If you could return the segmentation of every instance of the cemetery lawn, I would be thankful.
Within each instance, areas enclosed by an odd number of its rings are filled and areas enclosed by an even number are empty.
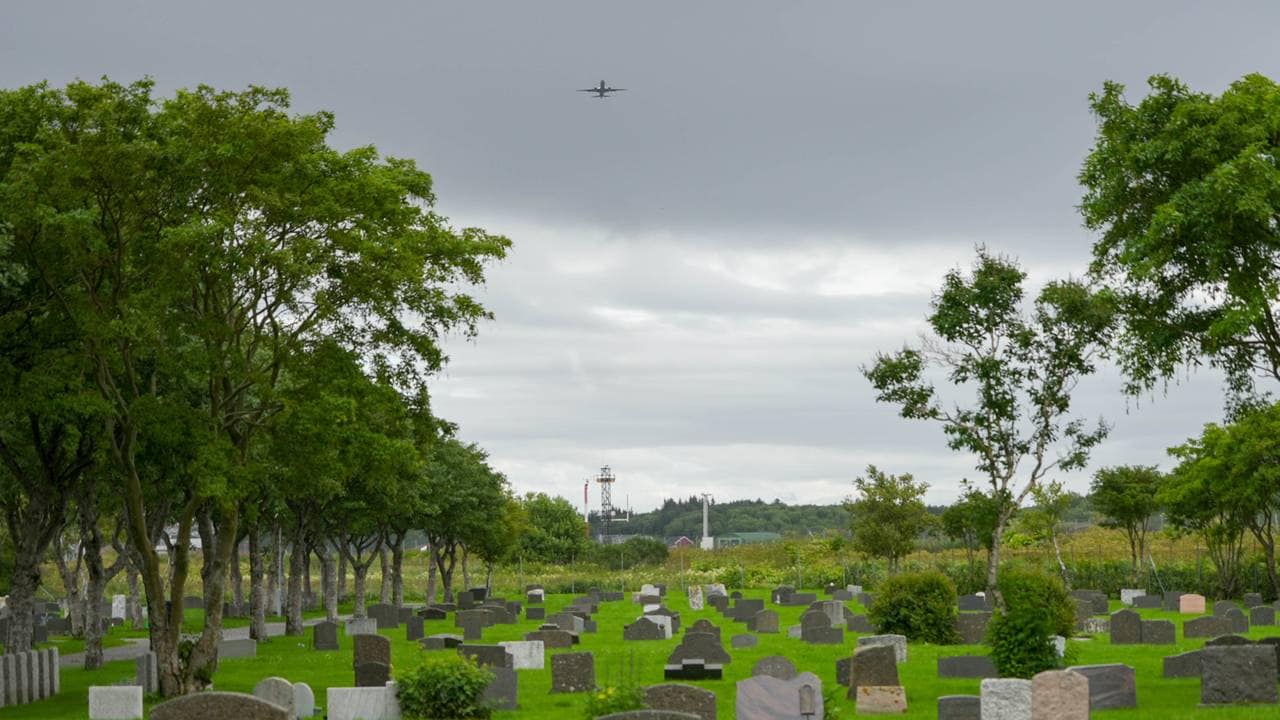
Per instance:
[[[1138,709],[1096,712],[1093,717],[1163,720],[1198,717],[1226,720],[1280,717],[1280,708],[1274,705],[1199,709],[1199,679],[1162,679],[1162,657],[1202,647],[1202,638],[1161,646],[1111,646],[1106,636],[1088,640],[1073,640],[1068,648],[1076,664],[1125,663],[1136,669]],[[779,611],[783,633],[760,636],[756,648],[732,649],[730,637],[745,631],[745,625],[726,620],[711,608],[693,613],[674,585],[667,606],[681,613],[682,629],[701,617],[721,626],[723,643],[733,657],[723,680],[691,682],[717,693],[719,719],[732,719],[735,682],[748,676],[755,660],[774,654],[790,657],[798,669],[817,673],[829,697],[835,694],[836,718],[853,718],[853,705],[835,681],[835,660],[852,652],[855,636],[846,632],[843,646],[812,646],[786,636],[785,627],[797,624],[803,608],[769,605],[767,591],[747,591],[745,596],[766,598],[766,607]],[[304,637],[276,637],[259,644],[257,658],[223,661],[214,679],[215,689],[248,692],[264,677],[275,676],[312,685],[319,707],[325,705],[325,688],[352,686],[351,641],[340,634],[341,650],[325,652],[310,651],[310,630]],[[627,601],[601,604],[597,618],[599,633],[583,635],[581,645],[551,652],[591,651],[595,654],[597,684],[603,687],[630,680],[643,685],[663,683],[663,663],[679,640],[622,642],[622,627],[640,615],[637,605]],[[943,694],[978,694],[979,680],[937,678],[936,659],[947,655],[986,654],[983,646],[939,646],[910,644],[908,661],[898,667],[910,706],[906,718],[936,718],[936,699]],[[0,709],[0,719],[79,720],[86,717],[88,686],[132,682],[134,661],[121,661],[91,672],[76,668],[62,668],[61,693],[55,698],[34,704]],[[585,695],[550,695],[550,659],[543,670],[519,670],[519,710],[494,713],[494,719],[577,720],[584,717]],[[393,675],[414,666],[424,654],[417,643],[406,640],[404,627],[381,632],[392,640]],[[485,628],[483,643],[522,639],[525,633],[536,629],[541,621],[520,620],[517,624]],[[426,622],[426,634],[461,632],[449,620]],[[1181,617],[1175,613],[1143,609],[1143,619],[1174,619],[1181,639]],[[548,615],[570,603],[570,595],[548,596]],[[1280,627],[1251,629],[1251,639],[1280,634]],[[111,635],[119,643],[126,634],[117,628]],[[865,611],[855,602],[848,603],[857,612]],[[148,708],[157,699],[148,697]]]

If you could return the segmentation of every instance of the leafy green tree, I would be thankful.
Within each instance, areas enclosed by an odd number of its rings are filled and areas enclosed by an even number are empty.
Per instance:
[[[1125,530],[1131,551],[1132,571],[1136,579],[1140,570],[1142,559],[1146,554],[1146,539],[1152,521],[1161,508],[1157,497],[1164,477],[1155,466],[1119,466],[1099,469],[1095,474],[1091,487],[1091,497],[1094,508],[1104,516],[1104,525]]]
[[[329,337],[404,387],[439,368],[446,359],[437,341],[444,331],[472,333],[488,313],[464,288],[482,281],[486,262],[504,255],[509,242],[474,229],[455,231],[434,211],[431,178],[409,161],[382,157],[371,146],[340,152],[326,144],[334,123],[330,114],[290,115],[287,91],[255,88],[235,93],[200,87],[157,101],[148,80],[125,86],[105,80],[99,84],[76,82],[59,91],[40,85],[0,96],[0,155],[13,158],[0,182],[0,211],[16,254],[50,261],[23,263],[23,271],[44,285],[62,324],[76,331],[95,389],[106,406],[107,452],[122,480],[120,493],[128,510],[130,543],[139,555],[162,696],[200,688],[215,668],[226,570],[235,549],[244,501],[252,491],[257,442],[282,407],[275,393],[280,379],[310,341]],[[204,446],[181,475],[152,479],[138,466],[153,408],[178,403],[202,413]],[[190,652],[179,652],[182,604],[190,562],[186,548],[193,528],[202,535],[206,624]],[[170,508],[178,529],[168,584],[148,531],[161,507]]]
[[[852,528],[852,545],[855,550],[886,559],[891,569],[897,571],[900,559],[914,550],[918,537],[935,523],[923,501],[923,497],[928,488],[927,483],[915,481],[911,474],[895,475],[882,472],[870,464],[867,468],[867,477],[856,478],[854,483],[858,496],[846,502]]]
[[[584,555],[589,545],[583,520],[577,509],[567,500],[559,496],[551,497],[544,493],[528,493],[521,502],[528,520],[529,530],[520,539],[519,552],[525,559],[551,563],[568,564],[572,558]]]
[[[1010,502],[1009,498],[997,499],[973,487],[968,480],[963,480],[962,485],[964,492],[960,499],[945,510],[940,517],[943,531],[948,537],[963,544],[966,549],[969,563],[972,567],[974,561],[974,552],[979,547],[990,553],[1001,506]]]
[[[1038,541],[1047,542],[1052,546],[1064,585],[1067,589],[1071,589],[1071,581],[1068,569],[1063,559],[1058,538],[1067,515],[1075,503],[1078,496],[1074,493],[1064,490],[1061,481],[1056,480],[1039,484],[1032,492],[1034,505],[1023,510],[1019,517],[1023,530]]]
[[[1124,323],[1116,345],[1133,392],[1140,392],[1174,376],[1179,368],[1203,359],[1225,371],[1235,390],[1249,390],[1258,376],[1280,379],[1280,299],[1275,290],[1280,284],[1280,195],[1275,190],[1280,171],[1273,158],[1280,148],[1280,88],[1265,76],[1248,74],[1219,96],[1194,92],[1175,78],[1161,75],[1150,78],[1148,95],[1135,105],[1125,100],[1123,84],[1108,82],[1090,101],[1098,122],[1096,141],[1079,176],[1085,192],[1081,208],[1086,225],[1102,234],[1093,247],[1093,272],[1115,285]]]
[[[1280,509],[1280,406],[1273,406],[1245,413],[1230,425],[1207,424],[1201,436],[1169,451],[1181,461],[1171,475],[1161,496],[1168,501],[1169,518],[1175,525],[1200,532],[1219,571],[1219,583],[1225,597],[1234,596],[1245,533],[1251,534],[1263,551],[1271,594],[1280,593],[1276,564],[1275,521]]]
[[[466,444],[454,438],[448,438],[435,445],[429,458],[424,487],[427,507],[423,515],[424,524],[441,581],[446,602],[453,602],[453,577],[462,553],[469,544],[487,547],[493,527],[504,522],[510,496],[505,477],[488,466],[486,451],[473,444]]]
[[[1080,379],[1092,373],[1110,335],[1114,315],[1107,297],[1076,281],[1055,281],[1041,289],[1030,312],[1023,310],[1025,273],[1013,262],[981,250],[970,273],[953,270],[946,275],[941,291],[934,297],[928,321],[933,333],[917,347],[908,347],[891,355],[881,353],[863,372],[877,392],[877,400],[899,405],[901,417],[940,423],[952,449],[976,455],[978,469],[987,476],[987,492],[1000,503],[988,560],[986,587],[998,602],[999,539],[1013,513],[1050,472],[1082,468],[1090,451],[1109,431],[1102,421],[1089,428],[1082,419],[1070,417],[1071,393]],[[952,387],[941,397],[929,374],[929,367],[939,367]],[[968,405],[948,400],[972,392]]]

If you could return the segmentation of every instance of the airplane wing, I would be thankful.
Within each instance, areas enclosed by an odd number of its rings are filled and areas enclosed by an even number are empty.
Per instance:
[[[609,91],[615,92],[620,91],[625,91],[628,89],[624,88],[609,88]]]
[[[583,92],[599,92],[599,88],[590,88],[586,89],[579,89],[576,91]]]

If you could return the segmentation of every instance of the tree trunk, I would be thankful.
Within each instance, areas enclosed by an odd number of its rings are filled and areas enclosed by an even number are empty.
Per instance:
[[[126,607],[126,613],[132,629],[139,630],[145,627],[145,622],[139,587],[139,573],[137,567],[137,560],[133,556],[132,550],[130,550],[130,561],[126,570],[126,578],[128,586],[128,595]]]
[[[251,638],[261,641],[266,639],[267,635],[265,626],[266,602],[264,583],[265,570],[264,565],[265,554],[262,545],[262,536],[260,524],[255,520],[250,524],[248,533],[249,541],[250,583],[249,603],[251,623],[249,632]]]
[[[450,604],[454,602],[453,583],[453,574],[456,567],[457,544],[450,544],[446,547],[441,547],[437,544],[433,547],[436,563],[438,567],[443,593],[443,603]],[[449,561],[446,563],[446,556]]]
[[[434,547],[429,542],[427,546],[428,568],[428,575],[426,589],[425,593],[427,606],[436,602],[437,582],[437,566],[434,559],[435,557]]]
[[[1072,588],[1072,585],[1068,569],[1063,559],[1056,532],[1050,529],[1051,540],[1055,553],[1055,555],[1065,587],[1069,592]]]
[[[371,563],[353,563],[355,603],[353,613],[356,617],[366,617],[366,606],[365,593],[367,572]]]
[[[283,581],[282,576],[283,553],[281,531],[278,522],[273,525],[272,534],[272,544],[268,574],[267,597],[266,602],[269,614],[273,616],[281,616],[281,590]]]
[[[1001,540],[1008,518],[1002,514],[997,520],[988,554],[988,562],[986,584],[986,592],[991,598],[995,607],[1001,610],[1005,609],[1003,598],[998,588],[998,573],[999,569]]]
[[[305,547],[304,552],[303,583],[302,594],[303,608],[308,610],[313,608],[314,589],[312,583],[312,555],[313,549],[309,542]]]
[[[85,590],[81,571],[85,555],[83,543],[76,543],[75,548],[76,557],[74,567],[68,563],[67,548],[63,538],[64,533],[60,532],[55,538],[52,547],[55,566],[59,574],[67,600],[67,611],[73,637],[84,638],[85,614]]]
[[[391,550],[392,554],[392,602],[398,608],[404,606],[403,562],[404,558],[404,534],[395,537]]]
[[[470,590],[472,586],[469,571],[469,549],[463,545],[462,552],[461,567],[462,571],[463,591]]]
[[[27,548],[15,549],[14,567],[7,604],[10,611],[9,634],[4,647],[6,653],[11,654],[25,652],[32,649],[32,643],[34,624],[34,596],[40,584],[40,558]]]
[[[286,625],[285,633],[289,636],[303,635],[302,614],[302,585],[307,553],[304,533],[299,527],[294,533],[290,557],[288,583]]]
[[[380,567],[380,583],[379,602],[383,604],[389,603],[391,599],[391,574],[389,558],[389,553],[386,543],[381,544],[378,552]]]
[[[336,622],[338,618],[337,570],[333,550],[328,543],[321,543],[320,547],[322,567],[325,571],[323,581],[324,605],[327,621]]]
[[[233,607],[236,614],[243,614],[245,607],[245,598],[243,586],[243,576],[241,564],[240,544],[238,541],[229,565],[229,582],[231,589]]]
[[[346,554],[339,545],[337,553],[337,566],[336,589],[337,597],[340,603],[346,597],[347,577],[348,570]]]

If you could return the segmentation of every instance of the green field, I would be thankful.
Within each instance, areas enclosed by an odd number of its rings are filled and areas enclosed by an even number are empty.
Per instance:
[[[1158,720],[1192,717],[1231,719],[1280,717],[1280,706],[1198,709],[1199,681],[1195,679],[1162,680],[1161,658],[1202,646],[1203,640],[1179,641],[1176,646],[1111,646],[1106,637],[1071,641],[1077,664],[1124,663],[1135,667],[1138,686],[1138,709],[1095,713],[1097,717],[1148,718]],[[308,649],[308,638],[277,637],[259,645],[257,658],[223,661],[214,679],[216,689],[249,692],[259,679],[275,675],[311,685],[321,706],[325,703],[325,688],[352,685],[351,645],[344,636],[340,651],[316,652]],[[663,683],[662,664],[679,640],[623,643],[621,627],[639,615],[637,606],[629,602],[602,603],[596,616],[601,632],[583,635],[577,650],[595,653],[598,685],[609,686],[632,676],[641,684]],[[770,654],[789,656],[799,669],[817,673],[828,691],[835,686],[835,660],[851,652],[855,637],[849,633],[843,646],[812,646],[784,634],[760,636],[757,648],[730,651],[733,657],[721,681],[692,683],[716,692],[720,719],[733,718],[734,682],[748,676],[755,661]],[[939,680],[935,663],[940,656],[984,653],[981,646],[938,646],[912,644],[907,662],[898,668],[907,693],[910,718],[935,718],[937,698],[943,694],[977,694],[979,680]],[[112,663],[94,672],[63,668],[61,696],[37,704],[0,709],[0,720],[24,718],[80,720],[86,716],[88,686],[130,680],[133,676],[133,661]],[[545,718],[549,720],[572,720],[583,716],[585,695],[550,695],[550,661],[542,671],[519,671],[519,711],[495,713],[496,718]],[[681,613],[682,628],[700,617],[709,619],[721,627],[724,644],[745,627],[722,618],[713,609],[691,612],[675,587],[667,605]],[[423,654],[416,642],[406,642],[404,629],[382,631],[392,642],[394,672],[412,667]],[[523,620],[517,624],[486,628],[483,643],[520,639],[540,622]],[[769,606],[779,612],[783,627],[797,623],[803,608]],[[451,620],[426,622],[426,634],[455,632]],[[853,707],[840,690],[836,717],[853,716]],[[570,603],[571,595],[549,596],[548,614]],[[1144,619],[1170,618],[1182,627],[1177,613],[1141,611]],[[1280,628],[1254,628],[1249,635],[1254,638],[1280,634]],[[768,598],[767,591],[748,591],[746,596]],[[854,602],[849,605],[858,612],[863,609]]]

